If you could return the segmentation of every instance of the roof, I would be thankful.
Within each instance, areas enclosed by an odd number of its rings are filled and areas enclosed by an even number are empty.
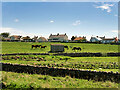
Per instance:
[[[102,39],[105,40],[115,40],[115,38],[104,38],[106,39]]]
[[[63,37],[67,35],[66,34],[62,34],[52,35],[51,33],[50,37],[55,38]]]
[[[73,40],[80,40],[85,38],[82,37],[78,37]]]
[[[10,37],[20,38],[22,36],[16,35],[13,35],[11,36]]]
[[[47,41],[45,37],[40,37],[38,38],[44,40],[42,41]]]
[[[49,44],[52,45],[59,46],[63,46],[65,45],[59,44]]]
[[[92,38],[90,39],[95,38],[98,40],[103,40],[99,37],[90,37]]]
[[[95,37],[99,40],[103,40],[99,37]]]

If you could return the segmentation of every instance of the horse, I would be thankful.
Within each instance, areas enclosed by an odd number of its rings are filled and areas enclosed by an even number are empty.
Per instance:
[[[68,46],[65,46],[63,47],[69,49]]]
[[[39,47],[39,49],[41,45],[32,45],[32,50],[34,46],[35,48]]]
[[[73,47],[72,51],[73,50],[80,50],[81,52],[81,48],[79,47]]]
[[[46,46],[41,46],[41,48],[44,48],[48,46]]]

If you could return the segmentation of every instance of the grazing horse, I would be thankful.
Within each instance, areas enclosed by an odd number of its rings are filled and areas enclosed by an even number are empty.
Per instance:
[[[32,45],[32,50],[34,46],[35,48],[39,47],[39,49],[41,45]]]
[[[69,49],[68,46],[65,46],[63,47]]]
[[[73,47],[72,51],[73,50],[80,50],[81,52],[81,48],[79,47]]]
[[[46,46],[41,46],[41,48],[44,48],[48,46]]]

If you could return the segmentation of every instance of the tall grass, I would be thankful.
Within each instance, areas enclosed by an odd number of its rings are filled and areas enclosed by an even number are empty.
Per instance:
[[[31,74],[31,75],[23,73],[19,73],[7,72],[2,71],[3,84],[4,84],[6,88],[24,88],[22,89],[27,88],[32,88],[30,89],[35,88],[118,88],[118,84],[113,82],[108,81],[104,82],[99,82],[92,80],[88,81],[83,79],[79,79],[68,77],[70,76],[62,77],[54,77],[46,75]]]

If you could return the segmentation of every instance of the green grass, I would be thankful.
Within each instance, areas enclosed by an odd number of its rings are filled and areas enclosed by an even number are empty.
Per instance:
[[[108,81],[104,82],[99,82],[92,80],[88,81],[88,80],[73,78],[69,77],[70,76],[62,77],[53,77],[48,75],[44,75],[32,74],[18,73],[8,72],[2,71],[2,76],[3,84],[8,88],[118,88],[118,84],[113,82]]]
[[[92,81],[94,80],[88,81],[83,79],[79,79],[68,77],[70,76],[62,77],[54,77],[46,75],[41,75],[35,74],[31,75],[31,74],[20,73],[6,72],[2,71],[3,82],[7,88],[31,88],[29,87],[38,88],[117,88],[119,84],[111,82],[110,81],[102,82]],[[98,64],[103,64],[105,65],[110,64],[113,62],[118,64],[118,57],[78,57],[60,56],[53,56],[51,52],[50,55],[26,55],[24,56],[20,55],[16,55],[24,58],[18,59],[18,57],[15,61],[15,59],[11,59],[11,57],[17,57],[15,56],[8,56],[8,59],[6,56],[2,56],[6,58],[0,62],[9,63],[25,64],[30,65],[40,65],[42,66],[49,65],[49,64],[59,68],[63,67],[66,68],[76,68],[75,65],[76,64],[84,64],[82,65],[91,64],[96,65],[97,67],[93,69],[88,69],[84,68],[85,71],[86,70],[107,71],[107,72],[111,71],[115,72],[119,70],[117,69],[104,69],[96,68],[100,65]],[[52,42],[44,42],[40,43],[32,42],[2,42],[2,54],[19,53],[48,53],[50,50],[50,44],[58,44],[58,43]],[[112,52],[118,52],[118,45],[102,44],[93,44],[75,43],[59,43],[60,44],[66,45],[74,47],[81,47],[82,49],[82,51],[77,51],[80,52],[99,52],[103,53]],[[41,45],[45,45],[48,47],[45,49],[31,49],[31,45],[35,45],[33,44]],[[72,48],[68,49],[70,50],[65,49],[65,52],[69,53],[78,52],[76,51],[72,51]],[[40,62],[38,58],[39,58],[43,58],[43,62],[41,59]],[[76,67],[79,69],[83,69],[83,68]],[[33,58],[29,58],[27,57],[35,57]],[[62,66],[56,66],[58,65],[64,65]]]
[[[57,56],[41,55],[18,55],[16,56],[3,56],[2,58],[6,59],[5,60],[0,61],[5,63],[22,64],[32,65],[39,66],[47,66],[45,65],[52,67],[52,66],[55,67],[62,68],[60,67],[69,68],[85,69],[86,69],[90,70],[91,69],[92,70],[101,71],[111,71],[115,72],[118,71],[118,67],[116,68],[114,68],[114,65],[112,69],[111,64],[113,63],[117,63],[115,64],[118,65],[118,57],[75,57],[61,56]],[[103,68],[107,66],[108,64],[110,68],[111,67],[111,68],[107,69],[109,68]],[[94,67],[92,67],[92,69],[91,66],[91,65],[94,65]],[[79,65],[84,65],[84,67],[83,67]],[[42,58],[43,58],[43,60],[39,60]],[[100,66],[103,65],[103,67]],[[18,57],[20,58],[15,58]],[[88,64],[89,66],[87,66]],[[12,58],[14,59],[11,59]],[[7,60],[8,59],[10,60]]]
[[[3,54],[8,53],[43,53],[47,52],[46,53],[50,51],[50,44],[58,44],[58,43],[58,42],[43,42],[39,43],[33,42],[2,42],[2,53],[5,53]],[[103,53],[112,52],[118,52],[118,45],[102,44],[92,44],[76,43],[60,43],[59,44],[67,45],[70,47],[70,46],[73,47],[81,47],[82,49],[82,51],[72,51],[72,49],[73,48],[69,48],[69,50],[65,49],[65,52],[69,53],[74,52],[99,52]],[[45,49],[31,49],[31,45],[35,45],[33,44],[41,45],[45,45],[48,47]]]

